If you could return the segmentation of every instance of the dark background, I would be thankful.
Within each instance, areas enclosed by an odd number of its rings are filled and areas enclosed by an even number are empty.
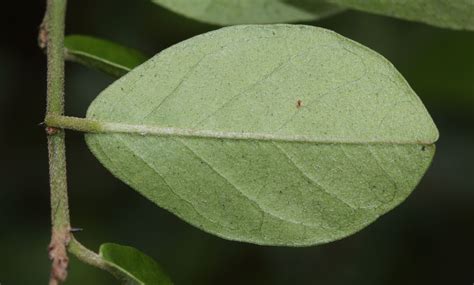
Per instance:
[[[80,134],[68,133],[68,155],[71,214],[73,226],[85,228],[76,237],[95,251],[102,242],[115,242],[135,246],[159,261],[177,284],[455,284],[472,284],[474,280],[474,100],[474,32],[453,31],[357,12],[346,12],[331,18],[310,24],[326,27],[368,46],[388,58],[401,71],[424,102],[439,127],[441,135],[434,163],[418,187],[406,202],[362,231],[348,238],[325,245],[303,248],[265,247],[223,240],[196,229],[149,202],[110,175],[88,151]],[[1,285],[20,284],[46,284],[50,273],[46,250],[50,232],[46,141],[43,129],[37,125],[42,121],[45,107],[45,57],[37,47],[36,34],[44,12],[44,1],[4,1],[1,8],[0,29],[0,279]],[[171,13],[145,0],[71,0],[67,17],[67,33],[83,33],[107,38],[144,51],[152,55],[177,42],[218,27],[199,23]],[[87,106],[99,92],[114,80],[110,77],[75,64],[67,63],[67,115],[84,116]],[[116,284],[109,275],[72,259],[68,284]]]

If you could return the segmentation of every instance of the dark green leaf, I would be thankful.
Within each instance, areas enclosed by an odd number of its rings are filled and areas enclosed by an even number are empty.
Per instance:
[[[410,20],[422,22],[437,26],[458,29],[474,30],[474,0],[327,0],[327,2],[360,10]]]
[[[130,279],[123,281],[127,284],[161,285],[171,285],[172,283],[170,279],[161,268],[160,265],[151,258],[143,253],[132,247],[109,243],[107,243],[100,246],[100,254],[103,259],[109,262],[123,272],[130,276]]]
[[[357,232],[405,200],[416,186],[433,158],[438,131],[421,101],[392,64],[372,50],[328,30],[307,26],[284,25],[230,27],[198,36],[167,49],[111,85],[97,97],[88,110],[87,117],[98,121],[97,128],[108,133],[86,134],[86,140],[93,153],[111,172],[152,201],[199,228],[225,238],[261,244],[301,246],[329,242]]]
[[[337,6],[328,4],[320,0],[152,0],[153,2],[185,16],[201,21],[221,25],[246,24],[271,23],[297,22],[314,20],[330,16],[343,10]]]
[[[88,36],[80,35],[70,35],[65,38],[66,58],[70,60],[78,62],[92,68],[100,70],[113,76],[119,77],[125,74],[137,66],[146,61],[148,57],[136,50],[125,47],[109,41]]]

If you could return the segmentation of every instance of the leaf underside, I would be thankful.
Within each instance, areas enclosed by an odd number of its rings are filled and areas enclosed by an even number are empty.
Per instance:
[[[117,81],[100,94],[89,108],[87,117],[99,121],[207,132],[207,137],[169,133],[149,135],[118,133],[86,134],[86,140],[89,147],[102,164],[120,179],[158,205],[199,228],[227,239],[270,245],[305,246],[333,241],[357,232],[403,201],[417,185],[433,158],[438,132],[421,101],[398,72],[386,59],[369,49],[328,30],[307,26],[285,25],[239,26],[226,28],[195,37],[167,49]],[[265,140],[258,135],[244,136],[239,134],[268,134]]]
[[[327,0],[327,2],[355,9],[409,20],[422,22],[436,26],[457,29],[474,30],[474,0]]]
[[[125,280],[121,280],[123,284],[138,285],[171,285],[173,284],[169,278],[164,272],[158,263],[157,263],[151,258],[143,253],[132,247],[109,243],[101,245],[99,253],[100,252],[101,257],[119,270],[123,272],[125,276],[129,276]]]
[[[279,23],[309,21],[315,20],[335,14],[343,10],[339,7],[320,0],[151,0],[155,3],[175,12],[193,19],[209,23],[221,25],[250,24]]]
[[[110,41],[83,35],[70,35],[65,38],[66,58],[72,61],[80,63],[88,67],[99,70],[115,77],[120,77],[148,59],[149,58],[142,53],[134,49],[128,48]]]

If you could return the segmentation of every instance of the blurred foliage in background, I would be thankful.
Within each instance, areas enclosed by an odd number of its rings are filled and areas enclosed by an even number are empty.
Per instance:
[[[474,33],[449,30],[351,11],[311,24],[328,28],[368,46],[388,58],[402,73],[427,106],[440,130],[441,136],[433,165],[419,186],[406,202],[358,234],[330,244],[305,248],[263,247],[223,240],[193,228],[167,212],[158,208],[109,174],[88,151],[80,134],[68,133],[68,155],[71,213],[73,226],[85,228],[83,232],[77,234],[78,239],[95,250],[101,242],[114,242],[131,245],[145,252],[160,262],[177,284],[473,284],[474,274]],[[45,98],[45,57],[37,47],[36,34],[44,12],[44,1],[7,1],[2,6],[0,52],[0,224],[0,281],[1,285],[20,284],[46,284],[50,265],[46,252],[50,231],[46,142],[42,128],[38,126],[44,116]],[[145,0],[84,0],[80,1],[70,0],[67,18],[67,32],[94,35],[140,49],[152,55],[171,45],[198,34],[218,28],[193,21],[174,14]],[[98,93],[114,80],[110,77],[75,64],[67,63],[67,115],[84,116],[88,105]],[[72,259],[68,284],[115,284],[114,279],[107,274]]]

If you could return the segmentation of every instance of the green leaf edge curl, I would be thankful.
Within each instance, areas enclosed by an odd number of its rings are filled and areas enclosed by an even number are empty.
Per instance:
[[[113,243],[105,243],[100,246],[99,255],[106,261],[129,277],[127,280],[120,280],[127,285],[171,285],[173,284],[171,280],[164,272],[159,264],[152,258],[133,247],[121,245]],[[131,268],[131,263],[132,261],[135,268]]]
[[[120,77],[132,70],[132,69],[146,61],[150,57],[135,49],[129,48],[111,41],[85,35],[69,35],[65,37],[65,47],[66,59],[75,62],[85,65],[87,67],[98,70],[115,77]]]

